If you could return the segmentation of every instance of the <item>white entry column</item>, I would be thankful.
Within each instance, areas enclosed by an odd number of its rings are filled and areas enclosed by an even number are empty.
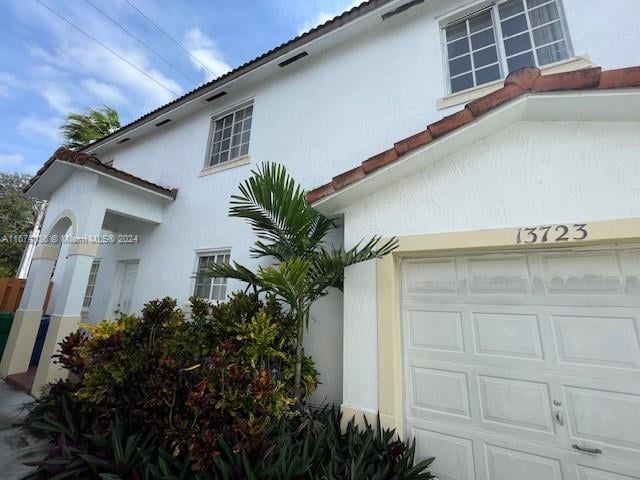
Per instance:
[[[41,245],[36,248],[19,308],[16,312],[12,326],[0,364],[0,373],[2,377],[27,371],[43,312],[43,307],[46,297],[51,277],[59,251],[59,245]]]
[[[52,356],[58,352],[60,343],[67,336],[78,328],[81,320],[81,309],[92,263],[98,249],[98,243],[94,239],[98,239],[104,217],[105,209],[93,208],[84,220],[84,225],[78,227],[78,235],[69,247],[68,256],[62,277],[56,287],[56,294],[53,300],[53,310],[34,382],[32,388],[32,395],[39,396],[43,387],[49,383],[65,377],[69,373],[58,365],[53,363]]]

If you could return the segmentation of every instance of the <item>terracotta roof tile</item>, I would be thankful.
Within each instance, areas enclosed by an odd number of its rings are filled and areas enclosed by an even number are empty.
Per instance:
[[[329,195],[335,191],[332,183],[328,183],[311,191],[307,193],[307,202],[313,203],[321,198]]]
[[[535,79],[531,88],[533,92],[557,91],[594,88],[598,86],[600,82],[601,70],[599,67],[577,70],[570,72],[547,75],[542,75]]]
[[[354,182],[362,178],[366,175],[363,167],[361,165],[333,177],[332,184],[334,189],[337,190]]]
[[[525,67],[509,74],[505,79],[504,86],[513,85],[517,86],[523,90],[530,90],[535,80],[541,75],[541,70],[535,67]]]
[[[631,67],[607,71],[602,71],[600,67],[583,69],[565,73],[542,75],[538,68],[524,68],[510,74],[506,79],[502,88],[481,98],[472,101],[462,110],[429,125],[427,129],[394,144],[394,148],[373,156],[357,167],[335,177],[333,181],[307,192],[308,202],[313,203],[332,194],[336,191],[360,180],[370,173],[393,163],[411,150],[426,145],[434,139],[445,135],[473,121],[478,117],[517,97],[530,92],[541,92],[603,88],[640,87],[640,66]]]
[[[428,130],[433,138],[437,138],[442,136],[470,122],[474,119],[474,116],[470,109],[465,107],[463,110],[445,117],[427,126]]]
[[[478,117],[491,110],[521,95],[526,92],[521,87],[514,83],[511,83],[498,90],[471,102],[466,106],[471,112],[474,117]]]
[[[640,65],[639,67],[635,67],[603,71],[601,74],[599,88],[611,88],[634,87],[640,87]]]
[[[29,183],[24,189],[25,193],[35,184],[38,179],[42,177],[55,161],[59,161],[84,166],[92,170],[100,172],[112,177],[128,182],[170,197],[175,199],[177,195],[177,189],[164,187],[103,163],[96,156],[73,150],[64,147],[60,147],[54,153],[45,163],[31,179]]]
[[[433,139],[428,129],[425,130],[404,139],[394,144],[394,148],[398,156],[403,155],[409,151],[427,144]]]
[[[363,162],[362,163],[362,167],[365,174],[368,174],[388,164],[394,162],[398,158],[398,154],[394,147],[381,153],[373,156]]]

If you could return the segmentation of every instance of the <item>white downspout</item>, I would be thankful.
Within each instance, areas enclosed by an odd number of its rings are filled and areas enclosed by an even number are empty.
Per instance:
[[[24,251],[17,271],[16,277],[20,279],[26,279],[28,275],[33,257],[44,219],[48,205],[48,201],[42,201],[38,208],[38,211],[35,222]]]

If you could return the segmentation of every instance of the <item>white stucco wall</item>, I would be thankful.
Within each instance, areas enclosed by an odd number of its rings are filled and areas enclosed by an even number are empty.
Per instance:
[[[420,173],[400,181],[351,205],[345,212],[345,243],[347,247],[362,238],[373,234],[404,235],[466,231],[519,226],[640,217],[640,164],[637,160],[637,153],[640,149],[640,123],[562,122],[521,122],[497,133],[427,167]],[[377,411],[377,336],[375,264],[371,263],[348,269],[344,298],[344,352],[344,404]]]
[[[115,158],[114,166],[159,184],[179,188],[178,198],[166,208],[161,224],[153,227],[134,222],[120,222],[118,232],[140,235],[139,245],[122,247],[113,253],[113,260],[140,259],[140,264],[133,300],[134,309],[152,298],[169,295],[184,303],[192,292],[196,249],[231,247],[232,260],[255,266],[248,253],[255,236],[241,220],[227,218],[229,196],[257,164],[264,161],[282,162],[307,189],[326,182],[333,176],[390,147],[396,141],[423,129],[426,124],[459,108],[438,111],[435,101],[446,94],[439,21],[449,12],[473,2],[457,1],[429,1],[403,15],[381,22],[371,31],[324,53],[305,58],[266,81],[242,91],[235,91],[211,104],[203,102],[200,111],[118,147],[97,152],[105,159]],[[606,22],[602,22],[603,1],[563,0],[575,54],[587,54],[594,63],[610,68],[640,64],[640,31],[637,27],[637,0],[615,0],[606,2]],[[362,265],[347,273],[347,278],[360,278],[357,292],[352,287],[345,295],[345,344],[351,345],[350,335],[368,339],[356,351],[344,351],[344,362],[349,369],[367,372],[360,377],[345,379],[345,401],[374,408],[373,380],[370,338],[376,331],[369,322],[373,306],[370,302],[354,307],[372,286],[372,277],[357,273],[371,268]],[[254,114],[250,148],[251,164],[205,176],[199,176],[205,160],[211,116],[249,98],[254,98]],[[313,353],[328,384],[342,377],[341,361],[340,298],[338,294],[316,309],[315,333],[309,336],[308,350]],[[115,269],[102,264],[91,319],[96,320],[106,314],[108,293]],[[381,220],[364,227],[368,220],[349,218],[357,226],[349,230],[349,245],[361,234],[375,233],[386,217],[383,211]],[[433,203],[442,210],[461,193],[444,183]],[[454,226],[468,226],[484,217],[475,217],[476,210],[486,213],[482,208],[460,210]],[[342,382],[319,392],[318,396],[340,403]],[[431,212],[425,225],[413,223],[414,228],[436,228]],[[397,226],[410,229],[406,217]],[[441,226],[451,226],[450,217]]]

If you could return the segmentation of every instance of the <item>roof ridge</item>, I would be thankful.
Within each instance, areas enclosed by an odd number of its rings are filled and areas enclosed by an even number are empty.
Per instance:
[[[307,201],[314,203],[362,179],[368,175],[395,162],[401,157],[412,150],[426,145],[436,139],[444,136],[474,121],[488,112],[508,102],[525,94],[556,91],[640,87],[640,66],[629,67],[602,71],[601,67],[593,67],[567,72],[543,75],[539,69],[534,67],[526,67],[509,74],[500,89],[472,101],[461,110],[431,123],[423,130],[395,143],[393,147],[366,159],[358,166],[334,176],[331,181],[307,192]]]

